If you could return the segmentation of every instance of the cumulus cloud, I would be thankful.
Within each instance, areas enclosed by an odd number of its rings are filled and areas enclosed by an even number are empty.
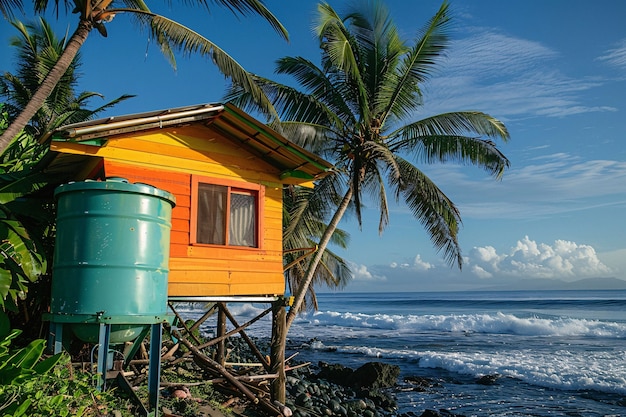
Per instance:
[[[414,259],[412,263],[407,262],[399,263],[395,262],[391,262],[389,266],[393,269],[398,268],[408,269],[420,271],[426,271],[434,267],[434,265],[430,263],[423,260],[422,259],[420,254],[417,254]]]
[[[368,270],[367,266],[348,261],[349,266],[351,271],[353,275],[353,281],[364,281],[368,282],[379,281],[386,281],[386,277],[382,275],[373,274]]]
[[[601,262],[592,246],[564,240],[557,240],[551,245],[534,241],[527,236],[521,240],[507,253],[498,253],[496,249],[490,246],[473,248],[469,256],[470,271],[479,278],[486,279],[497,277],[540,278],[572,280],[586,278],[607,276],[612,273],[611,269]]]
[[[621,69],[626,69],[626,39],[622,39],[615,48],[610,49],[603,55],[597,58],[598,60],[607,62],[611,65]]]

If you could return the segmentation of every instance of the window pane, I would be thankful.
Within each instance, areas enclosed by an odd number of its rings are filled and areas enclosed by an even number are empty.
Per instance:
[[[198,183],[197,235],[196,239],[198,243],[225,245],[225,214],[227,191],[227,187],[202,183]]]
[[[229,235],[229,245],[255,247],[257,246],[256,231],[256,199],[254,195],[247,193],[232,193],[231,196]]]

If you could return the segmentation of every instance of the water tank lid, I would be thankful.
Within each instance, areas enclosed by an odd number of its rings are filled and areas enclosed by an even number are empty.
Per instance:
[[[98,181],[88,180],[63,184],[57,187],[54,194],[56,199],[61,193],[81,191],[93,191],[110,190],[114,191],[148,195],[157,197],[167,201],[174,207],[176,201],[175,196],[167,191],[160,189],[148,184],[140,183],[130,183],[125,179],[116,177],[111,178],[106,181]]]

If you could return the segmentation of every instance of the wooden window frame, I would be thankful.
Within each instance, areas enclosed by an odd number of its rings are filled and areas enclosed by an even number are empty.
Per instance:
[[[190,229],[190,245],[196,246],[222,248],[229,248],[247,250],[259,250],[263,249],[263,220],[265,193],[265,187],[260,184],[237,181],[196,175],[191,175],[191,194]],[[202,243],[197,241],[198,214],[198,189],[199,183],[227,187],[227,204],[225,212],[226,213],[225,236],[226,244],[214,244]],[[229,233],[230,209],[230,194],[237,191],[253,194],[256,198],[256,235],[257,245],[253,247],[249,246],[228,245]]]

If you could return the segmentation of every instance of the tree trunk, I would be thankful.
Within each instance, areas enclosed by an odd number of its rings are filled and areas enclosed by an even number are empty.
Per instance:
[[[308,267],[306,276],[303,281],[298,287],[294,296],[294,301],[287,315],[285,337],[289,329],[302,305],[308,289],[312,281],[323,254],[334,232],[337,228],[340,221],[347,209],[352,198],[353,192],[352,186],[350,186],[327,227],[319,243],[317,252]],[[287,342],[285,341],[283,345]]]
[[[81,19],[77,28],[68,42],[62,54],[52,69],[47,75],[28,103],[17,117],[0,137],[0,155],[9,145],[15,136],[19,134],[42,106],[69,67],[81,47],[84,43],[92,27],[91,22]]]
[[[226,333],[226,315],[225,310],[227,305],[221,301],[218,305],[217,328],[217,337],[223,337]],[[225,339],[221,339],[216,348],[216,360],[221,366],[225,366],[226,358],[226,346]]]
[[[270,391],[272,401],[277,401],[282,404],[285,404],[286,396],[285,354],[286,329],[285,326],[285,298],[280,298],[272,303],[272,325],[270,361],[270,372],[279,376],[272,381]]]

